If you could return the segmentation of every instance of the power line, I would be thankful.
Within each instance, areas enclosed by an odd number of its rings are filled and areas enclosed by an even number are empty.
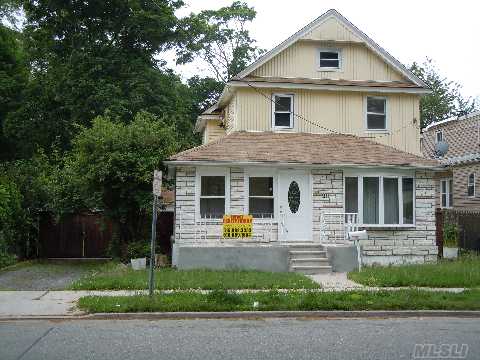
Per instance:
[[[327,127],[321,125],[306,118],[298,113],[292,112],[293,115],[306,122],[312,125],[333,133],[340,135],[344,135],[337,130],[331,129]],[[387,136],[391,136],[401,131],[411,125],[407,124],[399,128],[386,134],[374,137],[373,140],[377,140]],[[256,87],[249,82],[246,84],[260,94],[269,101],[276,105],[280,105],[280,104],[262,92]],[[415,127],[421,134],[419,126],[415,126]]]
[[[324,126],[318,124],[309,120],[303,116],[292,111],[292,114],[297,117],[310,124],[318,127],[327,131],[340,135],[343,134],[339,132],[339,131],[328,128]],[[252,85],[248,82],[247,81],[247,85],[250,87],[274,104],[277,105],[281,106],[281,104],[280,104],[274,100],[269,96],[266,95],[257,88]]]

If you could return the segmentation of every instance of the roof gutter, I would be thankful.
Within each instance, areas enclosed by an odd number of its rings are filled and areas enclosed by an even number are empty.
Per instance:
[[[431,90],[424,88],[398,88],[379,86],[378,87],[374,86],[346,85],[338,85],[306,84],[308,83],[301,84],[285,82],[260,82],[250,81],[232,80],[227,84],[234,88],[249,87],[253,86],[259,88],[274,88],[297,89],[317,90],[336,91],[374,92],[377,93],[405,93],[424,94],[428,94],[432,92]]]
[[[435,166],[419,165],[409,165],[411,164],[401,165],[375,164],[368,165],[364,164],[350,164],[346,163],[330,164],[309,164],[305,163],[273,162],[247,161],[224,161],[220,160],[212,161],[202,161],[168,160],[164,162],[168,167],[187,166],[252,166],[275,167],[282,167],[313,168],[320,168],[324,169],[329,168],[360,168],[364,169],[375,168],[402,169],[409,170],[419,169],[437,171],[445,170],[445,166],[440,164]]]

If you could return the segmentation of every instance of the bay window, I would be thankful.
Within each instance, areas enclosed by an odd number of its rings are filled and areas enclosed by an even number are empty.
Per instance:
[[[368,175],[364,176],[349,176],[345,177],[345,212],[350,213],[358,213],[360,223],[366,226],[370,225],[375,226],[389,226],[414,225],[414,179],[410,176],[398,176],[390,175],[386,176]]]

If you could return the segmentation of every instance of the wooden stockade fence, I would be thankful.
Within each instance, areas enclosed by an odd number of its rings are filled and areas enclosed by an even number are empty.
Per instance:
[[[41,217],[39,227],[40,251],[40,256],[44,258],[98,258],[107,257],[109,245],[112,239],[112,224],[100,213],[90,213],[74,214],[66,217],[57,222],[52,215],[48,213],[44,213]],[[170,237],[173,233],[173,212],[159,212],[157,222],[157,240],[163,254],[171,255],[171,248]],[[144,224],[149,230],[149,223]]]
[[[436,209],[436,219],[437,227],[436,232],[437,242],[437,246],[439,246],[439,254],[442,254],[443,244],[443,230],[446,224],[453,224],[457,226],[458,234],[458,247],[465,250],[470,250],[480,252],[480,211],[468,210],[446,209]]]

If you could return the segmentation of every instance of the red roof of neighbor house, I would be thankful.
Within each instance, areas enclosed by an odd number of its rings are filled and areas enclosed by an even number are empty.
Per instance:
[[[239,162],[282,163],[320,165],[398,166],[428,168],[441,166],[438,161],[425,158],[398,150],[392,147],[352,135],[334,134],[291,133],[271,132],[246,132],[242,131],[229,134],[214,141],[179,153],[170,157],[169,161],[194,162],[206,161],[211,162]]]

